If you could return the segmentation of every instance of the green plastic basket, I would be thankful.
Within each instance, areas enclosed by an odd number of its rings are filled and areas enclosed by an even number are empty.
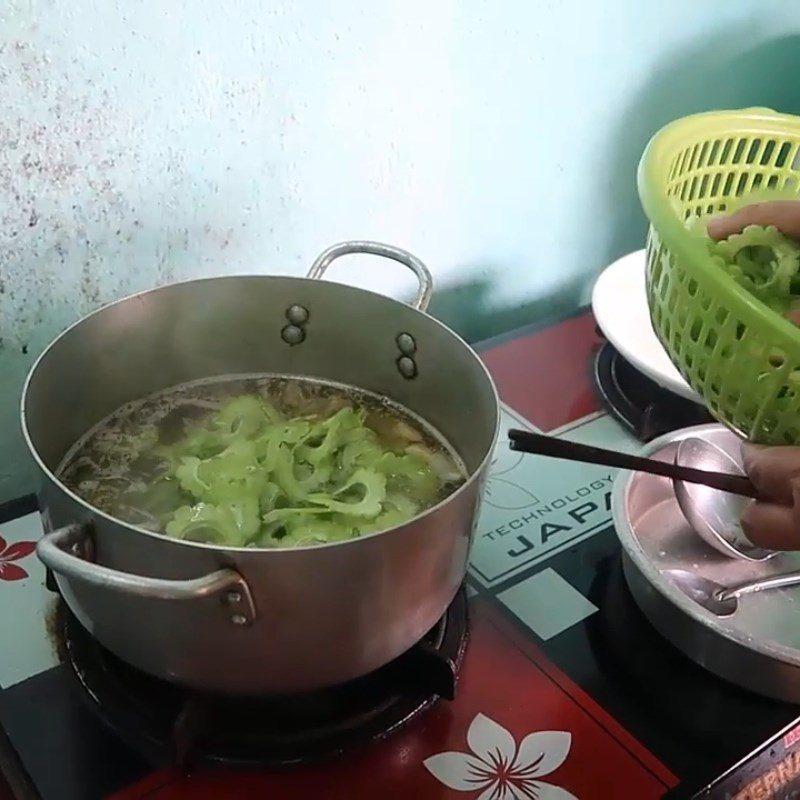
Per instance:
[[[638,185],[641,201],[650,223],[647,245],[647,292],[653,328],[676,367],[694,390],[700,394],[715,417],[750,440],[766,444],[800,444],[800,329],[765,306],[714,264],[701,241],[686,230],[686,219],[724,211],[733,200],[756,191],[773,190],[792,195],[800,194],[800,118],[762,109],[697,114],[669,124],[652,138],[639,164]]]

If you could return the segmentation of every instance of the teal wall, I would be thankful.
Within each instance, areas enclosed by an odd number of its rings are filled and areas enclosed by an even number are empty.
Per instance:
[[[0,501],[31,488],[29,466],[18,436],[17,407],[22,379],[36,354],[60,328],[83,313],[126,293],[183,277],[231,272],[303,273],[318,250],[339,239],[361,237],[389,240],[413,251],[429,264],[439,288],[433,310],[474,340],[585,302],[593,276],[609,259],[642,245],[644,228],[634,187],[635,164],[651,132],[673,117],[712,107],[763,104],[800,112],[800,23],[792,0],[674,0],[669,4],[646,0],[378,0],[351,2],[234,0],[217,4],[190,0],[5,0],[0,10]],[[342,266],[338,277],[402,296],[410,284],[382,263]]]

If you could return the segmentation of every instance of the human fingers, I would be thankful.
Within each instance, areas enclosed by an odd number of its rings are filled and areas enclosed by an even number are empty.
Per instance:
[[[786,236],[800,240],[800,201],[788,200],[784,201],[771,201],[749,205],[729,215],[716,217],[708,222],[707,229],[710,238],[717,240],[725,239],[734,234],[741,233],[743,229],[751,225],[774,226]]]
[[[800,447],[763,447],[745,443],[742,450],[745,471],[764,500],[781,505],[790,506],[794,499],[794,484],[800,481]]]
[[[754,502],[747,507],[741,521],[742,528],[747,538],[752,544],[771,550],[785,551],[800,550],[800,518],[797,507],[758,502]]]

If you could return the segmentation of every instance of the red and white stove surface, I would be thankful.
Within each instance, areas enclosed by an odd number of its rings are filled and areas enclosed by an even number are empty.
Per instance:
[[[171,771],[157,772],[115,796],[112,800],[204,800],[306,797],[336,800],[407,800],[412,797],[475,800],[607,800],[611,798],[659,799],[678,780],[583,691],[549,661],[490,601],[474,597],[471,603],[471,637],[461,673],[455,703],[441,702],[398,734],[355,755],[329,763],[282,772],[199,772],[188,777]]]

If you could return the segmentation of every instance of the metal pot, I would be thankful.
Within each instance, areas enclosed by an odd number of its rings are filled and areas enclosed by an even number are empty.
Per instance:
[[[482,490],[498,428],[499,408],[493,381],[473,350],[451,330],[424,313],[431,293],[431,277],[422,263],[402,250],[371,242],[348,242],[330,247],[315,262],[307,278],[260,276],[210,278],[165,286],[113,303],[84,318],[59,336],[35,362],[22,396],[22,429],[41,476],[39,498],[46,534],[39,543],[38,556],[53,571],[67,605],[98,641],[120,658],[154,676],[206,690],[246,695],[310,690],[350,680],[384,665],[421,639],[447,609],[464,578]],[[88,505],[61,483],[54,472],[71,446],[90,428],[125,403],[171,386],[207,377],[250,373],[304,376],[358,387],[390,398],[433,424],[459,452],[469,470],[469,480],[447,499],[401,527],[346,542],[287,550],[228,548],[171,539],[119,521]],[[420,281],[414,307],[360,289],[318,280],[333,260],[348,253],[367,253],[394,259],[412,270]]]
[[[787,552],[766,560],[754,561],[724,556],[711,547],[693,531],[678,504],[671,481],[638,472],[621,472],[614,481],[611,512],[621,546],[624,577],[636,604],[659,633],[700,666],[722,678],[748,690],[783,702],[800,703],[800,648],[798,644],[796,594],[791,590],[765,592],[741,601],[735,614],[720,617],[681,589],[671,576],[677,570],[708,578],[726,586],[799,571],[800,554]],[[689,437],[698,437],[714,444],[736,460],[741,441],[720,424],[708,424],[671,432],[648,443],[641,454],[673,464],[679,443]]]

